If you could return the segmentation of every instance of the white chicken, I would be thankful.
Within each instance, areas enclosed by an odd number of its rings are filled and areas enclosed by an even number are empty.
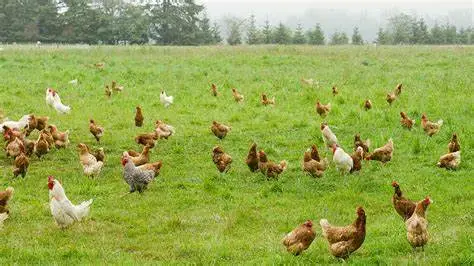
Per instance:
[[[321,131],[324,143],[326,144],[328,148],[332,148],[334,144],[338,145],[338,141],[336,135],[334,134],[326,123],[321,123]]]
[[[73,205],[67,197],[63,188],[59,181],[52,176],[48,176],[48,183],[50,203],[50,209],[53,217],[57,225],[62,229],[67,227],[75,222],[81,221],[85,217],[89,214],[90,206],[94,200],[92,199],[85,201],[78,205]]]
[[[86,176],[96,176],[100,174],[103,163],[102,161],[98,161],[96,157],[90,153],[88,148],[85,144],[81,143],[79,145],[78,143],[80,163],[83,167],[83,171]]]
[[[69,113],[71,109],[70,106],[67,106],[63,104],[59,101],[60,102],[56,101],[55,101],[53,105],[53,106],[58,113],[65,114]]]
[[[333,160],[336,165],[336,167],[341,173],[346,174],[344,173],[349,173],[350,171],[353,167],[353,161],[352,157],[336,144],[333,144]]]
[[[53,106],[55,101],[61,101],[59,96],[55,90],[51,88],[47,88],[46,91],[46,96],[45,98],[47,105],[52,106]]]
[[[8,120],[0,124],[0,133],[3,133],[4,131],[3,127],[5,126],[13,130],[21,130],[27,126],[29,122],[30,115],[24,115],[20,120],[16,121],[10,121]]]
[[[161,91],[160,96],[160,102],[166,107],[167,107],[173,103],[173,101],[174,97],[172,96],[168,96],[165,91]]]

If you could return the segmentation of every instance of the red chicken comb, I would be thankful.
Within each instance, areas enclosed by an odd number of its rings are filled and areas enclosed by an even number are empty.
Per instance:
[[[434,202],[429,198],[431,197],[427,196],[426,197],[424,200],[424,203],[428,205]]]

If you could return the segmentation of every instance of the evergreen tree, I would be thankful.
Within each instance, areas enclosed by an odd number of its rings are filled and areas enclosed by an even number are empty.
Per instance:
[[[273,38],[274,43],[279,44],[289,44],[291,41],[291,32],[284,24],[280,22],[278,26],[274,31]]]
[[[241,27],[242,23],[240,20],[236,19],[228,19],[227,23],[229,31],[229,35],[227,39],[227,43],[230,45],[238,45],[242,43],[241,34]]]
[[[249,19],[249,24],[248,26],[246,40],[247,44],[252,45],[261,43],[260,42],[260,34],[257,28],[256,24],[256,20],[255,15],[252,14]]]
[[[210,23],[210,21],[207,16],[208,15],[204,14],[202,19],[199,22],[199,27],[200,33],[198,38],[199,40],[199,44],[206,44],[206,45],[215,43],[214,42],[214,38]]]
[[[296,29],[294,33],[292,42],[295,44],[305,44],[307,41],[305,36],[303,32],[303,28],[302,28],[301,24],[298,24]]]
[[[266,19],[265,24],[262,30],[263,39],[263,43],[268,44],[272,43],[272,31],[271,26],[268,20],[267,21]]]
[[[430,33],[430,43],[433,44],[441,44],[445,43],[443,30],[442,30],[440,26],[437,23],[431,28]]]
[[[214,23],[211,29],[213,40],[213,44],[220,44],[222,42],[222,38],[221,36],[219,27],[217,23]]]
[[[318,45],[324,45],[325,43],[325,37],[321,27],[318,23],[314,29],[315,30],[309,30],[307,33],[309,44]]]
[[[336,32],[332,35],[331,40],[331,44],[334,45],[341,45],[348,44],[349,39],[346,33],[344,32]]]
[[[355,45],[362,45],[363,43],[363,39],[359,31],[358,27],[355,27],[353,31],[352,38],[352,44]]]

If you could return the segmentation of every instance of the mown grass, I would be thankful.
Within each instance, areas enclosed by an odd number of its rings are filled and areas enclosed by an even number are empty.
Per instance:
[[[198,48],[162,47],[92,47],[88,49],[58,48],[9,47],[0,52],[0,108],[13,120],[27,113],[45,115],[62,130],[71,130],[71,146],[65,150],[53,150],[42,161],[32,158],[27,178],[12,179],[11,160],[0,154],[1,187],[13,186],[16,194],[10,204],[11,216],[0,233],[5,241],[0,247],[0,261],[4,264],[103,264],[167,263],[220,264],[327,264],[340,262],[331,256],[317,226],[317,238],[303,255],[295,257],[286,252],[280,242],[284,235],[305,220],[327,218],[332,224],[345,225],[355,220],[355,207],[364,205],[367,215],[367,236],[362,248],[353,254],[347,262],[355,264],[474,264],[474,194],[473,165],[474,104],[473,91],[474,47],[295,47],[265,46],[261,47],[202,47]],[[391,136],[395,144],[394,159],[384,166],[376,162],[364,163],[361,173],[343,177],[331,166],[322,179],[309,178],[301,172],[302,153],[315,142],[324,156],[332,156],[323,146],[319,128],[320,121],[327,121],[347,152],[352,150],[353,134],[372,139],[372,147],[382,146]],[[161,174],[145,193],[122,196],[129,190],[123,179],[119,159],[122,151],[137,147],[132,138],[138,133],[151,132],[155,119],[162,119],[176,127],[178,133],[166,141],[160,141],[152,154],[152,159],[164,161]],[[391,205],[391,180],[397,180],[409,199],[419,200],[429,194],[435,202],[428,209],[430,241],[424,252],[413,252],[406,240],[405,226]],[[64,231],[56,227],[50,214],[46,181],[48,174],[61,179],[69,197],[75,203],[94,197],[91,218]],[[264,149],[272,160],[288,159],[289,169],[276,181],[268,181],[260,174],[252,174],[243,162],[252,140]],[[108,157],[100,178],[90,179],[83,175],[75,146],[80,141],[94,147],[103,146]],[[458,132],[462,147],[462,162],[459,171],[447,171],[434,166],[440,155],[445,153],[452,132]],[[211,161],[211,150],[218,143],[235,159],[231,170],[227,175],[220,175]],[[73,106],[71,115],[58,115],[44,103],[45,87],[57,88],[64,103]],[[418,124],[423,111],[433,120],[444,119],[440,133],[429,139]],[[231,125],[234,130],[221,142],[211,134],[209,129],[212,119]],[[97,145],[88,130],[88,118],[93,118],[107,129],[101,144]],[[114,79],[126,87],[124,92],[106,100],[102,87]],[[314,104],[316,99],[333,104],[333,110],[325,120],[315,115]],[[399,126],[399,113],[402,109],[417,120],[417,126],[411,132]],[[404,84],[403,94],[391,107],[385,101],[385,94],[400,82]],[[166,110],[158,101],[161,88],[175,97],[175,104]],[[143,128],[134,127],[134,109],[137,104],[143,107],[146,122]],[[276,97],[277,104],[274,108],[261,106],[259,96],[263,92]],[[234,103],[230,90],[234,86],[245,95],[245,104]],[[302,77],[317,79],[320,86],[309,87],[299,84]],[[211,81],[217,84],[222,95],[214,99],[209,91]],[[367,97],[373,101],[374,108],[366,113],[361,104]],[[102,61],[106,63],[104,71],[94,69],[91,64]],[[330,87],[335,83],[341,93],[333,98]],[[72,79],[80,80],[77,88],[67,83]]]

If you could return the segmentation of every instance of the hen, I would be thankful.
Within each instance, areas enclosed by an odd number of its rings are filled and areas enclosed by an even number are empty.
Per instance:
[[[311,147],[311,159],[315,160],[319,162],[321,160],[320,157],[316,144],[315,146],[314,143]]]
[[[321,131],[324,143],[325,143],[328,148],[332,148],[334,144],[338,145],[338,140],[336,136],[331,130],[327,124],[328,123],[321,123]]]
[[[336,96],[339,92],[338,93],[338,88],[335,86],[332,87],[332,92],[333,96]]]
[[[96,122],[92,119],[90,119],[89,124],[89,130],[92,135],[93,135],[97,142],[100,142],[100,138],[102,137],[104,132],[104,128],[96,124]]]
[[[332,153],[333,151],[333,161],[336,165],[337,170],[344,174],[350,172],[350,171],[353,167],[353,161],[352,157],[336,144],[333,144]]]
[[[218,96],[217,86],[213,83],[211,85],[211,92],[213,96]]]
[[[144,164],[138,167],[139,169],[144,170],[150,170],[154,172],[154,174],[155,178],[158,174],[159,175],[162,165],[162,161],[158,161],[158,162]]]
[[[412,128],[415,123],[415,120],[410,119],[405,112],[400,112],[401,119],[400,122],[403,128],[404,127],[410,129]]]
[[[420,247],[424,248],[428,241],[428,234],[427,230],[428,222],[426,218],[426,211],[428,207],[433,201],[428,197],[423,200],[418,202],[414,211],[411,217],[405,221],[405,223],[407,230],[407,237],[408,241],[414,249]]]
[[[5,128],[9,128],[13,130],[21,130],[27,126],[29,121],[30,115],[24,115],[21,119],[17,121],[13,121],[7,120],[0,124],[0,133],[4,133]]]
[[[410,200],[404,197],[400,188],[399,184],[395,181],[392,182],[392,187],[394,187],[394,194],[392,197],[392,202],[394,207],[396,211],[403,219],[405,221],[411,217],[414,211],[416,206],[416,202]]]
[[[49,125],[48,127],[49,131],[53,138],[56,148],[58,148],[67,147],[69,143],[69,130],[68,130],[64,132],[60,132],[58,131],[56,126],[52,125]]]
[[[231,166],[232,161],[232,157],[228,154],[224,152],[222,148],[218,146],[217,146],[213,148],[213,150],[212,159],[218,170],[222,173],[224,172],[227,173]]]
[[[13,197],[14,189],[13,187],[9,187],[3,191],[0,191],[0,213],[5,213],[9,214],[8,203],[12,198]]]
[[[5,149],[6,149],[6,156],[9,157],[11,157],[10,156],[14,158],[18,156],[23,148],[24,151],[24,146],[22,141],[18,137],[14,137],[14,140],[8,142]]]
[[[22,146],[20,150],[20,154],[15,158],[13,172],[14,177],[16,177],[19,175],[21,175],[23,177],[25,177],[29,166],[29,159],[26,154],[25,152],[25,148]]]
[[[443,120],[439,120],[435,123],[428,120],[426,115],[424,114],[422,114],[421,120],[421,124],[423,128],[425,133],[430,137],[439,132],[440,129],[443,124]]]
[[[145,164],[149,162],[150,154],[149,155],[150,147],[149,145],[145,145],[141,153],[136,156],[133,156],[137,154],[129,154],[130,158],[134,164],[135,166],[139,166]]]
[[[80,162],[83,167],[83,171],[86,176],[90,176],[93,177],[99,175],[103,165],[103,161],[98,161],[96,157],[89,152],[89,149],[86,144],[80,143],[77,146],[79,150],[79,156]]]
[[[105,95],[109,98],[110,98],[112,94],[112,90],[110,89],[108,85],[105,85]]]
[[[456,133],[453,133],[452,138],[448,145],[448,149],[449,153],[451,153],[455,152],[460,151],[460,145],[458,141],[458,138]]]
[[[364,158],[364,151],[362,147],[360,145],[356,150],[351,156],[353,163],[353,165],[350,171],[350,173],[352,173],[356,171],[360,171],[362,167],[362,162]]]
[[[331,104],[329,103],[326,105],[321,104],[319,100],[316,103],[316,111],[321,117],[325,117],[330,112],[331,108]]]
[[[261,98],[262,96],[261,101],[261,103],[264,105],[274,105],[275,103],[275,97],[274,97],[271,99],[268,98],[266,94],[262,93]]]
[[[124,152],[122,158],[123,173],[123,177],[126,182],[130,187],[129,193],[134,193],[137,189],[139,193],[142,193],[147,187],[149,183],[155,179],[155,170],[149,170],[146,168],[140,168],[135,166],[127,152]]]
[[[259,161],[257,150],[257,144],[255,143],[253,143],[249,151],[246,159],[246,163],[252,173],[258,171],[258,167]]]
[[[437,164],[438,167],[449,169],[456,169],[458,168],[461,161],[461,151],[456,151],[458,152],[449,153],[442,156],[440,158]]]
[[[143,126],[143,122],[144,118],[142,112],[142,110],[140,106],[137,106],[136,109],[135,121],[135,125],[138,127],[142,127]]]
[[[161,91],[160,96],[160,101],[166,108],[170,106],[172,104],[173,104],[174,97],[172,96],[168,96],[165,91]]]
[[[152,133],[144,133],[139,135],[135,137],[135,142],[138,144],[145,146],[147,145],[151,147],[152,149],[155,145],[155,143],[158,138],[158,135],[156,131]]]
[[[361,207],[357,207],[357,217],[353,224],[343,227],[336,227],[329,224],[328,220],[324,219],[320,219],[320,224],[322,228],[322,233],[328,242],[330,250],[333,256],[345,259],[349,257],[349,255],[361,247],[365,239],[366,229],[366,217],[364,209]]]
[[[113,91],[118,92],[122,92],[124,88],[124,86],[118,85],[116,81],[114,79],[111,84],[111,87]]]
[[[235,88],[232,88],[232,92],[234,100],[237,102],[242,102],[244,100],[244,96],[238,92]]]
[[[231,127],[217,122],[215,121],[212,122],[211,130],[215,136],[219,138],[219,139],[223,139],[231,129]]]
[[[392,93],[388,93],[386,97],[386,101],[391,105],[396,99],[396,97],[395,93],[391,92]]]
[[[399,84],[398,83],[394,91],[395,95],[398,96],[401,94],[402,88],[402,83]]]
[[[388,143],[381,147],[374,150],[373,152],[366,156],[365,160],[372,160],[381,161],[382,163],[386,163],[392,159],[393,152],[394,148],[393,141],[391,138],[388,141]]]
[[[157,134],[159,139],[167,139],[175,133],[175,128],[172,126],[165,123],[161,120],[157,120],[155,123],[155,130]]]
[[[356,134],[354,137],[354,151],[356,151],[358,147],[361,147],[363,150],[364,155],[369,152],[369,148],[371,143],[369,139],[365,140],[366,141],[361,140],[360,135],[361,134]]]
[[[266,154],[262,149],[258,154],[259,160],[258,168],[260,169],[261,173],[262,173],[269,178],[278,178],[278,177],[282,172],[286,170],[287,166],[287,161],[284,160],[277,164],[272,161],[269,161]]]
[[[48,183],[50,203],[50,209],[53,217],[57,225],[62,229],[67,227],[75,222],[79,222],[80,221],[89,214],[90,208],[93,201],[92,199],[85,201],[78,205],[73,205],[66,195],[61,183],[52,176],[48,176]]]
[[[313,177],[322,177],[327,167],[328,163],[329,162],[325,159],[321,160],[323,161],[318,161],[312,158],[310,149],[309,151],[308,149],[304,154],[303,165],[303,171],[306,172]]]
[[[38,158],[40,158],[49,152],[50,148],[48,141],[45,139],[45,135],[44,134],[40,134],[39,138],[36,142],[34,146],[34,153],[36,154]]]
[[[287,248],[287,251],[297,256],[301,254],[304,250],[308,249],[311,244],[315,238],[316,235],[313,229],[313,224],[311,220],[307,220],[306,222],[302,224],[297,227],[292,231],[285,236],[282,241],[283,245]]]
[[[366,111],[371,109],[372,107],[372,102],[368,99],[366,99],[364,103],[364,108]]]

